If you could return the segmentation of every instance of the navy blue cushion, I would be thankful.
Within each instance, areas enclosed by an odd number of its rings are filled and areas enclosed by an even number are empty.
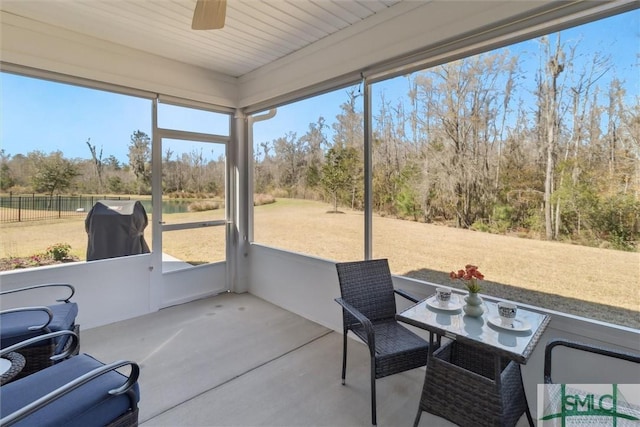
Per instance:
[[[128,395],[110,396],[107,392],[122,385],[126,382],[126,377],[116,371],[111,371],[102,375],[51,403],[16,424],[18,426],[104,426],[128,411],[132,406]],[[101,362],[86,354],[80,354],[50,367],[23,378],[0,387],[1,416],[4,417],[10,414],[65,384],[98,367],[103,366]],[[139,389],[137,383],[135,387],[136,402],[139,401]]]
[[[49,326],[52,332],[63,330],[72,330],[78,313],[78,307],[76,303],[64,303],[47,307],[53,311],[53,318]]]
[[[0,324],[1,337],[0,346],[4,348],[24,340],[43,334],[43,331],[28,331],[29,326],[43,325],[47,320],[47,315],[41,311],[28,311],[22,312],[2,314]]]
[[[78,307],[76,303],[65,303],[49,306],[53,313],[53,318],[48,328],[53,332],[64,330],[69,330],[73,331],[75,323],[75,320],[78,314]],[[61,353],[69,340],[69,336],[63,336],[56,338],[56,346],[55,353],[57,354]]]
[[[47,307],[53,312],[53,318],[47,329],[36,331],[30,331],[27,329],[31,326],[42,325],[47,321],[48,317],[46,313],[42,311],[32,311],[2,314],[0,322],[0,331],[1,338],[0,343],[0,347],[4,348],[33,337],[49,332],[54,332],[64,330],[73,330],[75,320],[78,314],[78,307],[76,303],[63,303],[49,306]],[[69,337],[58,337],[58,344],[66,341]],[[36,345],[44,345],[44,343],[40,343]]]

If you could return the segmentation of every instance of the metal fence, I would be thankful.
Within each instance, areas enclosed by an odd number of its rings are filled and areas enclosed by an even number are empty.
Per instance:
[[[54,219],[84,215],[89,212],[97,200],[130,200],[130,197],[112,196],[47,196],[35,195],[18,195],[0,196],[0,223],[13,222],[18,222]]]

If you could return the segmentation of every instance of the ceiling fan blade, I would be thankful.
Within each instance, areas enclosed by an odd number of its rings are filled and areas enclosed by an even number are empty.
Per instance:
[[[226,0],[197,0],[192,23],[192,29],[197,30],[202,30],[221,29],[224,25],[226,13]]]

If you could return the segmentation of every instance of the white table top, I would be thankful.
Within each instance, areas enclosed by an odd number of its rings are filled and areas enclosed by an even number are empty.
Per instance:
[[[525,330],[519,331],[499,327],[497,303],[484,301],[482,305],[484,312],[481,317],[476,318],[465,315],[461,307],[464,303],[463,295],[454,294],[452,298],[452,306],[461,306],[456,310],[445,310],[434,307],[434,295],[422,301],[397,315],[398,320],[429,331],[435,334],[476,346],[509,358],[523,364],[527,361],[550,319],[548,315],[538,313],[518,307],[515,325]]]

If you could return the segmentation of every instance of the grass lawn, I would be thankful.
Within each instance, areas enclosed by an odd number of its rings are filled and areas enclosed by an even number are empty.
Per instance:
[[[459,287],[448,280],[448,271],[461,268],[467,263],[477,264],[485,275],[482,293],[573,314],[640,329],[640,253],[586,247],[556,242],[540,241],[386,218],[375,217],[373,221],[373,256],[388,258],[394,273],[428,281]],[[255,207],[255,242],[336,261],[363,259],[364,215],[360,212],[345,210],[340,213],[329,213],[331,205],[310,201],[279,199],[276,203]],[[87,241],[83,216],[72,219],[2,224],[0,231],[0,258],[11,256],[26,256],[45,251],[50,244],[61,242],[72,245],[72,254],[84,260]],[[164,234],[165,252],[196,263],[224,258],[223,226],[209,229],[195,229]],[[225,212],[218,211],[165,215],[163,220],[168,223],[175,222],[220,219]],[[151,247],[151,226],[144,233]]]

